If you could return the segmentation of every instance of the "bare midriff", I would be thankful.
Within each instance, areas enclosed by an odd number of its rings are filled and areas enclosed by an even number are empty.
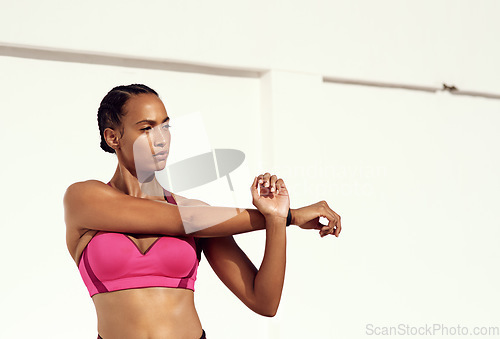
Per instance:
[[[98,323],[98,332],[103,339],[112,339],[116,338],[127,339],[146,339],[175,338],[198,339],[202,333],[202,327],[194,305],[194,291],[187,289],[156,287],[148,287],[150,288],[130,289],[96,294],[92,298],[96,308]]]

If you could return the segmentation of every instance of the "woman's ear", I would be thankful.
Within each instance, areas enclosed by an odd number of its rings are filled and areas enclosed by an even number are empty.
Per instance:
[[[120,148],[120,146],[119,142],[120,138],[119,133],[115,131],[116,130],[110,128],[106,128],[104,131],[104,138],[109,147],[113,148],[115,151]]]

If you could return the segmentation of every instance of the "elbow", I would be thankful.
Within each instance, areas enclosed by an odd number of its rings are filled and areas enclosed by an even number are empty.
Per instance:
[[[270,303],[258,309],[254,309],[254,311],[260,315],[267,317],[274,317],[277,313],[279,305],[279,301],[278,303],[272,304]]]
[[[267,317],[269,317],[270,318],[275,316],[277,312],[277,308],[273,310],[268,311],[270,312],[263,313],[260,315]]]

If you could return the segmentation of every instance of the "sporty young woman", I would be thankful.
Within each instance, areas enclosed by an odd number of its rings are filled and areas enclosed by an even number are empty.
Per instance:
[[[118,162],[115,173],[108,183],[92,180],[71,184],[64,196],[67,247],[79,270],[96,308],[98,323],[98,338],[109,339],[174,338],[198,339],[206,336],[194,305],[194,285],[201,252],[221,280],[248,308],[264,316],[274,316],[278,309],[284,280],[286,255],[286,221],[305,229],[317,229],[321,236],[332,234],[338,237],[341,230],[340,217],[324,201],[297,209],[289,209],[289,196],[284,181],[269,173],[256,176],[250,187],[255,209],[241,209],[209,206],[201,201],[188,199],[163,189],[155,177],[155,171],[164,169],[170,145],[169,116],[157,93],[146,85],[115,86],[103,99],[98,111],[98,121],[101,138],[101,149],[116,154]],[[233,235],[263,229],[266,233],[265,254],[258,270],[233,240]],[[319,224],[319,217],[328,218],[328,225]]]

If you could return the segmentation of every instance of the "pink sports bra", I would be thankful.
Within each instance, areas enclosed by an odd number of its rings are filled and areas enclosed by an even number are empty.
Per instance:
[[[184,237],[162,236],[158,237],[145,253],[142,253],[136,244],[125,233],[98,231],[83,250],[78,266],[81,275],[91,297],[98,293],[108,292],[127,289],[151,287],[165,287],[190,289],[194,291],[194,287],[200,255],[196,247],[195,238],[188,236]],[[165,200],[170,203],[177,204],[169,192],[164,190]]]

